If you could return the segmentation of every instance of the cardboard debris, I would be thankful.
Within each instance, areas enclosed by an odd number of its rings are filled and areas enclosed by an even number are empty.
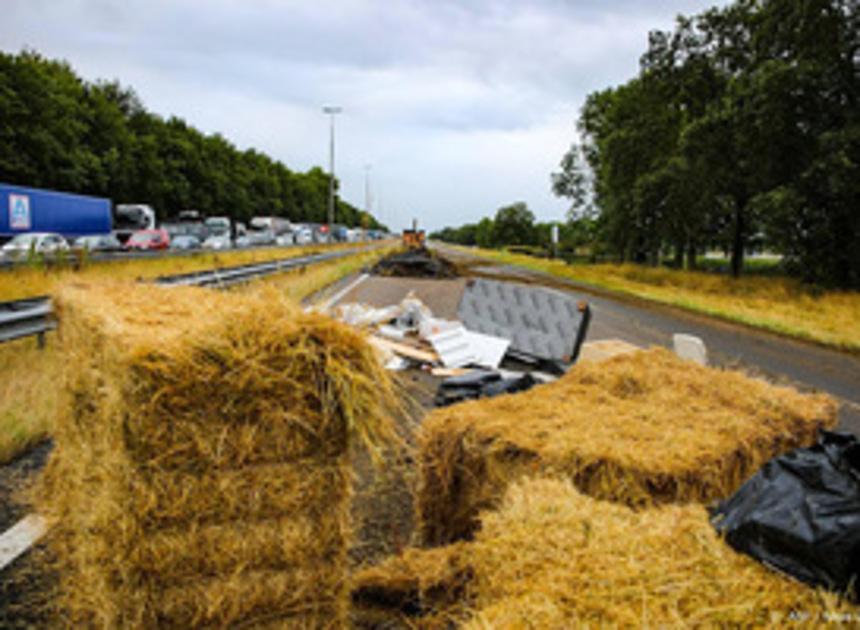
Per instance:
[[[509,340],[481,334],[466,330],[462,325],[430,336],[428,340],[436,351],[445,367],[454,368],[471,365],[494,368],[498,366],[510,344]]]
[[[461,322],[450,320],[440,319],[433,317],[423,319],[419,326],[419,337],[423,339],[427,339],[432,336],[455,329],[462,326]]]

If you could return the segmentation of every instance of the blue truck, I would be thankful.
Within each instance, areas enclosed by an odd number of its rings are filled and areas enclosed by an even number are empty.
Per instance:
[[[25,187],[0,183],[0,241],[6,241],[19,234],[30,232],[48,232],[57,233],[70,240],[82,235],[110,233],[112,228],[112,207],[109,199]]]

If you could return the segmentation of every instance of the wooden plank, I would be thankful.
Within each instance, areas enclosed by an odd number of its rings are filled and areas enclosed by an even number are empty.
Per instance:
[[[439,361],[439,357],[435,352],[422,350],[406,344],[396,342],[376,336],[371,336],[370,340],[372,344],[384,351],[388,351],[403,357],[426,363],[435,363]]]
[[[451,368],[439,367],[431,369],[431,375],[439,377],[447,377],[460,376],[475,370],[468,368]]]

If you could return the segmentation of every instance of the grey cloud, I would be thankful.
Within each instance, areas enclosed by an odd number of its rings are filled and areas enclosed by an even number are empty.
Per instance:
[[[423,207],[432,218],[432,227],[475,219],[511,198],[525,198],[543,219],[561,216],[565,204],[549,195],[547,177],[572,137],[575,114],[587,93],[632,77],[651,28],[671,28],[676,13],[696,13],[711,4],[706,0],[616,1],[582,0],[408,0],[396,1],[344,0],[309,1],[277,0],[4,0],[4,18],[0,23],[0,47],[11,52],[29,44],[49,56],[64,57],[89,79],[115,78],[136,88],[146,104],[164,115],[177,114],[209,131],[219,131],[241,146],[256,145],[300,169],[324,161],[326,126],[318,106],[329,101],[343,105],[340,163],[345,192],[354,203],[363,199],[363,164],[371,161],[391,207]]]

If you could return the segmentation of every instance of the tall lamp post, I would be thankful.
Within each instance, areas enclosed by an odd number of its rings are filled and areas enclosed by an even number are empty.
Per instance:
[[[371,202],[370,179],[370,175],[372,167],[370,164],[365,164],[365,210],[369,220],[371,213]]]
[[[342,108],[338,106],[323,106],[322,111],[330,117],[330,154],[329,158],[330,174],[329,188],[328,211],[328,236],[329,242],[333,242],[333,232],[335,201],[335,116],[342,112]]]

